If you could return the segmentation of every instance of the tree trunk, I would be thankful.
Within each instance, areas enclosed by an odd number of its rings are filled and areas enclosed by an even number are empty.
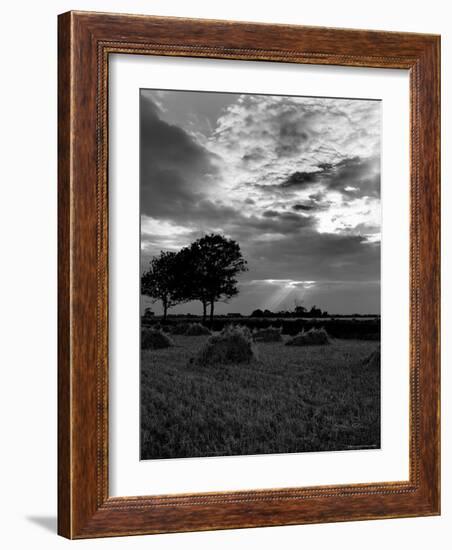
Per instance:
[[[210,303],[210,327],[212,330],[213,326],[214,308],[214,302],[213,299]]]
[[[166,322],[167,318],[167,313],[168,307],[166,302],[163,302],[163,321]]]
[[[207,315],[207,303],[206,301],[202,301],[203,309],[203,316],[202,320],[203,324],[205,324]]]

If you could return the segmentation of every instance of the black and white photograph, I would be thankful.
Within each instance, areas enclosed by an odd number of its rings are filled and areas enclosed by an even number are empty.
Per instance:
[[[3,374],[0,401],[2,424],[1,488],[2,548],[10,550],[102,550],[240,550],[289,550],[301,544],[316,550],[385,550],[401,544],[409,550],[450,550],[452,535],[451,400],[452,380],[452,284],[452,176],[452,23],[450,2],[376,2],[322,0],[318,2],[207,2],[203,0],[22,1],[2,3],[3,84],[0,89],[2,143],[0,220],[2,241],[0,362]]]
[[[140,460],[380,449],[380,383],[381,103],[380,99],[314,97],[140,89],[140,347]]]

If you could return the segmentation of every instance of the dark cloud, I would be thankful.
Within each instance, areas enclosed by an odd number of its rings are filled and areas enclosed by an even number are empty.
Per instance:
[[[256,161],[260,161],[264,159],[265,157],[265,151],[259,148],[256,148],[251,151],[243,155],[242,158],[243,162],[248,163],[250,163]]]
[[[243,221],[244,217],[237,210],[230,206],[225,205],[219,201],[216,202],[206,198],[201,197],[191,196],[190,200],[185,203],[184,207],[173,211],[176,215],[171,217],[176,224],[181,225],[185,225],[190,227],[197,226],[199,231],[203,231],[207,232],[213,230],[219,227],[227,227],[235,223],[239,223],[239,220]],[[163,210],[162,218],[171,209]]]
[[[203,188],[209,184],[209,177],[217,173],[213,155],[198,143],[186,132],[182,128],[167,123],[160,118],[158,106],[149,98],[142,96],[140,106],[141,110],[140,143],[141,148],[140,163],[140,184],[142,213],[151,216],[172,216],[185,209],[197,204],[203,195]]]
[[[358,188],[360,195],[367,195],[376,197],[380,197],[380,168],[378,159],[372,158],[366,160],[356,156],[351,158],[346,158],[341,161],[331,168],[331,172],[329,182],[329,187],[344,192],[351,192],[346,189],[349,186]]]
[[[288,120],[282,120],[281,123],[279,133],[279,139],[276,148],[276,154],[281,157],[292,156],[299,152],[304,143],[308,142],[309,138],[309,134],[298,121]]]
[[[269,217],[272,218],[276,217],[280,214],[277,211],[273,210],[266,210],[268,211],[264,211],[263,216],[269,218]]]
[[[283,273],[285,278],[307,280],[370,280],[379,279],[380,259],[380,243],[369,243],[364,237],[353,235],[346,235],[326,233],[319,233],[308,227],[299,231],[297,235],[293,234],[274,242],[253,242],[251,247],[245,246],[249,259],[250,272],[254,273],[254,278],[281,278]]]
[[[298,202],[292,205],[292,209],[298,212],[316,212],[328,210],[332,203],[326,199],[324,192],[317,192],[319,193],[312,194],[308,196],[308,199],[302,202]]]
[[[310,218],[303,216],[290,212],[283,212],[279,214],[279,218],[286,221],[293,222],[298,223],[296,224],[301,224],[302,226],[311,225],[310,220]],[[309,220],[309,223],[306,222]]]
[[[295,172],[289,175],[281,185],[282,188],[303,188],[315,184],[320,184],[325,186],[325,188],[338,191],[347,196],[367,196],[380,197],[380,172],[379,161],[375,158],[363,159],[358,156],[343,159],[335,164],[327,163],[322,163],[318,165],[318,170],[310,172]]]
[[[310,211],[314,209],[315,207],[314,205],[310,204],[301,204],[299,203],[292,206],[292,208],[296,211]]]
[[[248,241],[252,242],[262,234],[276,234],[289,239],[293,238],[304,230],[313,228],[315,224],[315,220],[313,217],[303,216],[290,212],[271,212],[267,211],[262,217],[254,216],[245,216],[237,212],[229,217],[227,221],[227,230],[229,234],[240,241]]]
[[[308,197],[310,200],[318,203],[324,201],[325,197],[325,193],[321,191],[319,191],[319,192],[311,194]]]
[[[327,170],[320,170],[313,172],[295,172],[290,175],[282,185],[282,187],[301,186],[308,185],[319,182],[319,178],[327,173]]]

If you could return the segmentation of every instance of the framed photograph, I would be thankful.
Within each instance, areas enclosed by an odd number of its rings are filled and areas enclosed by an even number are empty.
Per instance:
[[[440,203],[439,36],[430,35],[81,12],[59,15],[59,361],[58,384],[59,412],[58,530],[67,539],[434,515],[440,514],[439,345]]]

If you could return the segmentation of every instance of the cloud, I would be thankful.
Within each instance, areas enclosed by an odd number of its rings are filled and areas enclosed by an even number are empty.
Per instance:
[[[263,242],[252,240],[242,246],[249,257],[250,270],[249,277],[257,279],[280,278],[283,273],[285,278],[308,280],[363,280],[379,278],[380,260],[380,246],[378,242],[368,242],[366,238],[354,235],[319,233],[312,229],[307,228],[302,230],[297,234],[279,240],[276,247],[273,242]]]
[[[362,306],[355,311],[379,311],[379,287],[369,281],[379,280],[380,260],[380,192],[379,133],[380,103],[372,101],[239,95],[210,103],[209,124],[196,122],[204,119],[202,98],[190,99],[191,117],[185,113],[184,92],[172,92],[167,102],[165,92],[147,92],[141,99],[141,165],[142,261],[145,266],[151,257],[163,249],[177,250],[206,233],[218,232],[238,241],[250,269],[239,278],[244,286],[236,300],[231,302],[232,310],[261,307],[264,296],[260,280],[289,281],[290,295],[285,300],[302,299],[307,294],[315,296],[319,306],[324,295],[337,306],[336,311],[346,311],[359,305],[359,300],[352,299],[353,289],[362,297]],[[337,281],[334,292],[326,282]],[[356,286],[348,285],[347,281],[357,281]],[[343,299],[336,295],[343,291]]]
[[[263,217],[271,218],[278,217],[279,213],[277,211],[273,210],[268,210],[263,212]]]
[[[296,203],[298,204],[295,204],[291,207],[296,211],[310,211],[314,209],[316,207],[312,204],[308,204],[304,203],[305,204]]]
[[[191,208],[202,199],[214,178],[218,173],[215,156],[199,143],[183,129],[177,126],[167,123],[160,118],[160,110],[156,103],[146,96],[142,96],[140,105],[141,109],[140,148],[140,185],[142,213],[151,216],[161,216],[175,217],[187,208]]]
[[[345,299],[349,306],[349,313],[364,311],[374,311],[375,305],[379,300],[379,281],[337,281],[333,280],[323,281],[283,279],[260,279],[248,281],[242,288],[246,288],[249,297],[253,297],[250,305],[259,304],[254,309],[258,307],[263,310],[268,309],[276,311],[292,309],[297,305],[302,305],[308,309],[314,305],[333,314],[343,312],[343,300]]]
[[[380,142],[380,103],[375,101],[273,96],[242,95],[224,111],[211,138],[212,147],[221,154],[226,153],[232,166],[237,165],[243,170],[249,171],[251,178],[262,185],[280,183],[293,173],[308,174],[314,171],[339,162],[345,158],[357,156],[366,158],[379,154]],[[268,171],[277,174],[276,180],[272,181]]]
[[[311,184],[318,183],[319,181],[319,174],[323,174],[321,173],[325,171],[305,172],[298,172],[298,171],[289,175],[289,176],[281,185],[282,187],[299,186],[303,186]]]
[[[374,226],[379,213],[380,177],[380,102],[361,100],[346,100],[326,98],[308,98],[241,95],[235,102],[224,109],[208,142],[208,147],[224,160],[222,172],[224,184],[217,194],[219,198],[244,212],[262,211],[264,216],[276,218],[276,214],[288,209],[297,212],[308,212],[315,217],[319,231],[351,233],[353,224],[357,227],[356,234],[370,235],[365,226]]]
[[[355,156],[342,159],[335,164],[327,163],[320,164],[317,170],[310,172],[293,172],[280,186],[284,188],[303,188],[318,185],[322,186],[323,190],[335,190],[347,195],[351,194],[354,196],[380,196],[380,171],[379,158],[374,156],[365,159]]]

